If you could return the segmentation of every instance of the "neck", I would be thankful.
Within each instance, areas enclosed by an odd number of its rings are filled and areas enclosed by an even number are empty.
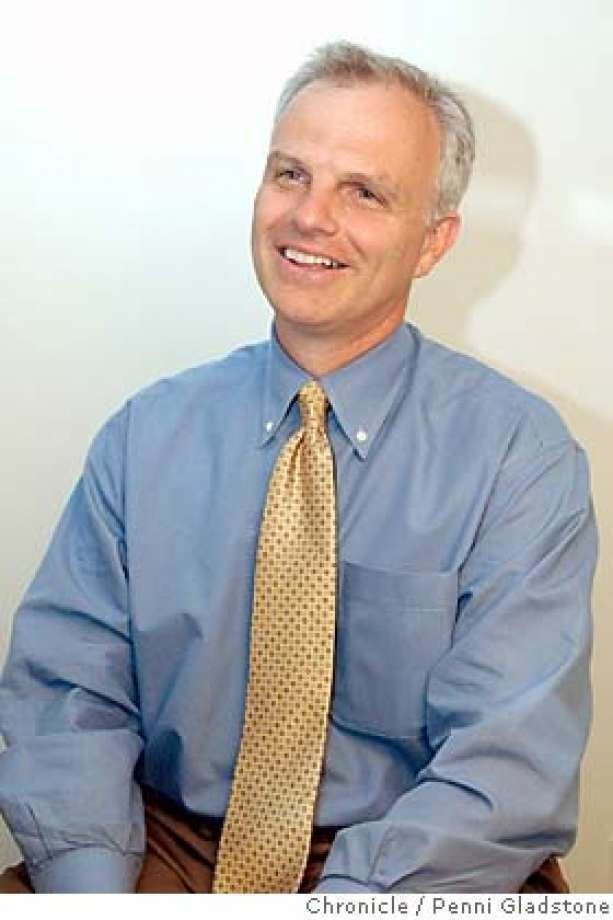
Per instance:
[[[277,315],[275,322],[275,329],[278,340],[283,349],[292,359],[299,366],[314,378],[318,378],[341,368],[375,347],[391,335],[401,324],[403,317],[394,317],[366,333],[358,333],[348,337],[346,333],[337,337],[321,334],[315,336],[311,330],[297,329],[284,323],[283,319]]]

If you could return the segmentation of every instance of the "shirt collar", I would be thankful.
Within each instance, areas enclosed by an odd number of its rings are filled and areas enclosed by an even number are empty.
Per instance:
[[[382,425],[393,406],[415,352],[417,338],[409,323],[401,326],[381,343],[338,370],[319,378],[319,382],[324,390],[339,424],[359,456],[365,459]],[[268,345],[264,383],[262,426],[258,445],[263,446],[274,437],[293,400],[302,386],[312,377],[292,360],[278,343],[273,323]]]

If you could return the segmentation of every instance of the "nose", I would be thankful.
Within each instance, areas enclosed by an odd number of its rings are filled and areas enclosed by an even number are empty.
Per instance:
[[[332,235],[338,230],[338,224],[331,192],[324,189],[315,189],[312,185],[304,189],[303,193],[295,204],[292,216],[296,229],[304,235],[313,236],[319,234]]]

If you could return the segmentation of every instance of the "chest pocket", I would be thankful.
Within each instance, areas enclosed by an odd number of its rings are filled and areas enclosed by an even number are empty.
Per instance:
[[[458,581],[456,572],[407,572],[395,573],[367,568],[353,563],[343,562],[340,571],[340,589],[332,718],[339,724],[364,733],[393,738],[409,738],[424,730],[427,681],[432,668],[449,648],[456,614]]]

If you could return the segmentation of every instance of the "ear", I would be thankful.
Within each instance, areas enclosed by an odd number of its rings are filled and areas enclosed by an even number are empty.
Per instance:
[[[422,246],[419,258],[413,274],[414,279],[428,274],[434,266],[453,245],[458,237],[461,225],[461,218],[458,212],[452,212],[428,228]]]

